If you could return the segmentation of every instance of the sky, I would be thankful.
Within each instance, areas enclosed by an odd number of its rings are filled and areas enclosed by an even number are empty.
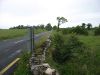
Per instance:
[[[100,0],[0,0],[0,28],[6,29],[14,26],[21,25],[35,25],[42,24],[47,25],[45,24],[50,23],[53,25],[51,26],[57,25],[57,22],[56,17],[62,17],[62,16],[66,18],[69,21],[64,24],[60,25],[60,27],[70,27],[78,25],[81,25],[83,23],[92,23],[93,26],[98,26],[100,23]]]

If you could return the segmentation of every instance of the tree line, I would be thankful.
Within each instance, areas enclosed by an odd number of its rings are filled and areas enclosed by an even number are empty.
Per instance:
[[[49,23],[45,26],[44,24],[40,24],[36,26],[32,26],[36,29],[45,29],[49,31],[53,29],[55,29],[53,30],[57,29],[57,26],[52,26],[51,23]],[[26,29],[30,27],[28,24],[27,26],[21,25],[17,25],[19,26],[15,26],[8,29]]]
[[[80,25],[75,26],[77,27],[65,28],[60,28],[59,26],[64,23],[68,22],[68,20],[66,18],[62,17],[58,17],[56,18],[58,22],[57,23],[57,27],[56,25],[52,26],[51,23],[46,24],[48,25],[40,24],[36,26],[32,26],[36,29],[45,29],[49,31],[53,29],[53,30],[57,30],[58,31],[63,30],[61,31],[65,34],[66,33],[74,33],[79,34],[88,35],[88,31],[91,30],[93,30],[95,34],[96,35],[100,35],[100,23],[98,27],[95,27],[93,28],[91,23],[87,23],[86,25],[86,23],[82,23],[80,27]],[[26,29],[30,26],[19,25],[17,26],[12,27],[9,29]]]

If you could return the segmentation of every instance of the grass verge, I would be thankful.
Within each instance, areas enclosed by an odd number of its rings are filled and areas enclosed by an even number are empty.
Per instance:
[[[30,71],[28,63],[29,61],[29,59],[31,55],[30,53],[24,52],[21,57],[20,62],[19,60],[18,66],[14,73],[14,75],[32,75]]]
[[[72,58],[71,60],[64,62],[66,63],[60,64],[54,61],[52,55],[52,51],[54,50],[53,45],[50,46],[52,47],[50,47],[46,56],[47,56],[46,59],[46,60],[52,67],[57,69],[59,71],[60,75],[99,75],[100,73],[100,64],[99,66],[100,62],[100,36],[96,36],[90,35],[89,36],[77,35],[77,36],[79,40],[80,41],[84,43],[88,48],[88,49],[86,50],[90,52],[86,54],[82,55],[80,55],[76,58]],[[70,36],[68,35],[64,35],[64,40],[68,40],[66,39]],[[85,57],[84,55],[85,55],[87,56]]]

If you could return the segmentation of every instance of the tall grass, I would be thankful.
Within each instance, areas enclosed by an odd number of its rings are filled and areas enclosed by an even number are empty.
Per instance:
[[[85,53],[78,55],[79,56],[71,59],[71,60],[64,62],[66,63],[60,64],[54,61],[52,56],[52,52],[54,49],[52,45],[51,46],[51,47],[48,52],[47,57],[46,59],[49,64],[58,70],[61,75],[100,75],[100,64],[99,66],[100,62],[100,36],[96,36],[90,35],[89,36],[77,35],[78,39],[86,45],[87,49],[86,48]],[[66,41],[70,35],[62,35],[66,38],[63,39]]]
[[[28,61],[29,63],[29,59],[31,55],[32,54],[25,52],[23,52],[22,56],[21,54],[21,59],[20,60],[17,68],[14,73],[14,75],[32,75],[29,68]]]

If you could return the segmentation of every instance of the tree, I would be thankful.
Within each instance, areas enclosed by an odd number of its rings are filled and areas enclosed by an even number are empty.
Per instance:
[[[82,28],[85,29],[86,25],[85,23],[82,23]]]
[[[8,29],[26,29],[30,26],[19,25],[17,26],[15,26]]]
[[[45,29],[49,31],[52,30],[52,27],[50,23],[48,23],[45,27]]]
[[[87,24],[87,28],[89,31],[92,27],[92,24],[90,23]]]
[[[44,25],[42,23],[40,26],[41,29],[44,29]]]
[[[58,29],[59,31],[59,26],[64,23],[67,22],[68,22],[66,18],[62,17],[57,17],[58,25]]]
[[[53,30],[56,30],[57,28],[56,24],[54,27],[53,25]]]

